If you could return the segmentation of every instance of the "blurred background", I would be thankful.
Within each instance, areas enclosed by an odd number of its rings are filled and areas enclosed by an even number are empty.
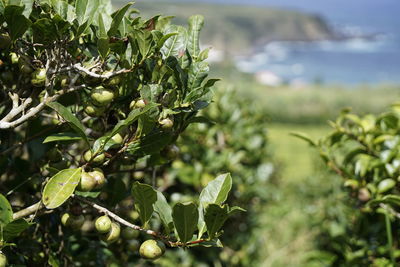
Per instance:
[[[290,132],[304,132],[317,140],[329,131],[328,120],[334,120],[342,108],[350,108],[361,114],[382,112],[393,102],[398,99],[400,86],[400,2],[396,0],[241,0],[183,0],[167,1],[137,0],[135,5],[146,18],[159,14],[176,16],[173,23],[186,25],[189,15],[200,14],[205,15],[205,25],[201,36],[202,48],[212,47],[209,60],[213,77],[223,78],[215,90],[218,102],[227,91],[234,96],[224,100],[238,107],[255,106],[249,113],[242,112],[241,120],[248,122],[246,127],[262,122],[264,139],[268,140],[265,160],[254,167],[268,169],[259,179],[247,183],[245,178],[235,181],[235,170],[227,167],[238,187],[238,192],[248,190],[247,200],[256,201],[257,208],[246,215],[250,218],[241,225],[232,224],[231,243],[235,242],[211,257],[213,262],[201,263],[202,254],[196,256],[196,251],[180,255],[180,266],[286,266],[330,266],[336,256],[326,245],[333,236],[342,234],[344,221],[337,218],[349,211],[337,202],[342,196],[340,180],[323,170],[316,153],[303,142],[289,135]],[[219,113],[228,112],[233,115],[235,108],[225,108],[223,100],[220,109],[211,110],[209,116],[222,124],[226,123],[225,132],[239,131],[228,118],[218,117]],[[162,265],[173,267],[175,255]],[[128,1],[113,0],[114,6],[121,6]],[[241,177],[240,169],[236,177]],[[255,135],[261,135],[259,129]],[[255,136],[246,137],[255,140]]]

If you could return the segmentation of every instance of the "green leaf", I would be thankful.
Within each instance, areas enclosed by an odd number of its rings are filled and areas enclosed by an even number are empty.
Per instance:
[[[190,66],[189,73],[189,81],[188,83],[189,91],[200,87],[203,82],[207,77],[209,72],[209,67],[207,62],[195,62]]]
[[[65,107],[59,103],[55,102],[53,102],[46,104],[50,107],[56,111],[71,127],[71,128],[89,144],[89,142],[87,136],[86,136],[84,127],[81,123],[70,111],[70,110]]]
[[[314,147],[316,147],[317,146],[315,142],[306,134],[297,132],[296,133],[293,132],[289,134],[295,137],[299,138],[305,141],[310,145]]]
[[[152,103],[148,104],[143,108],[141,109],[135,109],[130,112],[125,120],[122,120],[117,123],[114,127],[110,134],[108,135],[108,139],[109,139],[116,134],[125,129],[137,120],[143,114],[147,112],[151,109],[157,106],[158,106],[158,104]],[[109,141],[106,138],[105,142]]]
[[[87,21],[89,25],[94,18],[94,15],[99,4],[99,0],[77,0],[75,3],[75,11],[79,25],[83,25]]]
[[[188,39],[188,43],[187,47],[191,56],[196,58],[199,55],[200,51],[200,44],[199,42],[200,32],[204,24],[204,17],[201,15],[194,15],[189,18],[189,26]]]
[[[199,218],[197,206],[192,202],[189,203],[177,203],[173,208],[172,216],[176,231],[177,231],[180,241],[184,243],[192,239],[194,233],[196,229],[198,222],[198,216]]]
[[[72,141],[81,140],[82,138],[82,137],[74,133],[64,132],[63,133],[59,133],[48,136],[47,136],[43,142],[43,143],[58,142]]]
[[[167,233],[169,233],[173,226],[172,211],[172,210],[167,201],[165,197],[161,192],[157,191],[157,201],[153,204],[154,212],[155,210],[160,217],[160,218],[163,223]]]
[[[174,35],[167,39],[161,49],[161,52],[165,58],[167,58],[171,56],[178,57],[184,53],[186,49],[187,35],[187,31],[184,27],[180,26],[172,25],[167,27],[165,34],[166,35],[170,34],[174,34]]]
[[[142,156],[158,153],[160,151],[171,142],[172,138],[172,136],[168,133],[159,131],[155,131],[151,133],[128,145],[127,152],[128,152],[135,155]]]
[[[10,36],[13,41],[22,36],[26,31],[31,23],[29,19],[28,19],[23,15],[24,9],[23,7],[22,7],[10,5],[6,6],[4,10],[4,14],[5,20],[9,29]]]
[[[161,49],[167,40],[173,36],[178,35],[178,33],[174,32],[176,33],[169,33],[165,35],[158,41],[157,45],[158,49]]]
[[[205,218],[205,222],[207,227],[207,231],[210,239],[214,239],[215,235],[221,228],[227,219],[228,217],[237,212],[241,211],[245,211],[245,210],[239,207],[235,207],[231,208],[230,209],[228,205],[219,206],[221,205],[214,204],[210,204],[206,209]]]
[[[33,224],[31,223],[29,223],[23,219],[19,219],[11,222],[4,227],[3,232],[3,237],[5,241],[7,241],[18,236],[19,234],[28,228]]]
[[[72,23],[76,17],[75,10],[73,6],[68,4],[68,2],[64,1],[56,0],[52,0],[52,5],[54,8],[54,9],[64,20],[70,22],[68,23]]]
[[[28,19],[29,19],[29,17],[32,11],[34,0],[21,0],[21,2],[24,6],[24,10],[22,14]]]
[[[209,204],[216,204],[221,205],[227,198],[232,186],[232,179],[230,173],[220,175],[212,181],[207,184],[207,185],[202,191],[200,195],[200,203],[205,207]]]
[[[10,204],[6,198],[1,194],[0,195],[0,227],[4,226],[11,222],[13,218],[13,212]]]
[[[49,209],[53,209],[58,207],[62,205],[73,193],[80,180],[81,176],[82,168],[76,169],[68,169],[62,170],[53,176],[47,183],[43,191],[42,201],[45,206]]]
[[[147,224],[150,219],[152,215],[154,210],[153,205],[157,200],[157,193],[150,185],[137,182],[135,182],[132,187],[132,188],[131,192],[135,202],[135,207],[139,214],[141,222],[144,224],[142,225],[147,225]]]
[[[111,25],[111,26],[108,32],[108,36],[111,36],[109,37],[116,35],[116,34],[121,23],[125,15],[125,14],[129,8],[133,3],[134,2],[129,2],[129,3],[125,5],[125,6],[118,10],[112,15],[113,19]]]

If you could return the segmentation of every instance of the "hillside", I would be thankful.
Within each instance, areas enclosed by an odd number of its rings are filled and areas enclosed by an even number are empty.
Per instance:
[[[202,38],[203,42],[216,48],[228,51],[247,53],[251,52],[258,47],[272,41],[280,40],[299,41],[306,41],[326,39],[331,39],[335,37],[334,33],[323,19],[317,15],[311,14],[307,14],[292,10],[284,10],[269,8],[229,5],[182,3],[172,3],[164,1],[160,1],[138,0],[135,6],[141,11],[143,16],[148,17],[157,14],[169,15],[172,14],[178,14],[174,22],[180,24],[185,24],[188,17],[193,14],[201,14],[205,16],[206,22]],[[116,6],[120,6],[127,1],[112,1]]]

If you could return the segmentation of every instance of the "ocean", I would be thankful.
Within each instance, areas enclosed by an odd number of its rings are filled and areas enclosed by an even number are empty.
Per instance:
[[[314,82],[352,84],[400,83],[400,14],[400,0],[394,0],[258,0],[239,1],[235,0],[193,0],[193,2],[208,2],[226,4],[237,4],[256,5],[294,9],[321,15],[335,29],[339,31],[357,35],[376,35],[378,38],[371,39],[355,38],[342,41],[296,42],[276,42],[268,44],[260,53],[251,57],[237,59],[237,65],[242,71],[251,72],[268,71],[289,82],[298,81],[307,83]]]

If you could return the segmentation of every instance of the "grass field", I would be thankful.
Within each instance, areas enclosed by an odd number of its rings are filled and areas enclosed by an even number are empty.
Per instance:
[[[314,150],[303,141],[294,137],[289,135],[292,132],[303,132],[316,139],[321,137],[329,131],[329,127],[318,125],[276,124],[269,125],[269,137],[275,158],[278,162],[280,169],[280,186],[276,201],[266,206],[262,219],[264,226],[259,233],[264,236],[265,240],[263,248],[265,257],[259,266],[271,267],[290,266],[306,266],[306,258],[313,250],[313,238],[317,231],[312,228],[310,217],[315,217],[319,209],[323,207],[323,202],[321,202],[323,191],[313,190],[324,184],[323,180],[324,176],[319,174],[314,168],[318,159]],[[317,195],[319,191],[322,195]]]

